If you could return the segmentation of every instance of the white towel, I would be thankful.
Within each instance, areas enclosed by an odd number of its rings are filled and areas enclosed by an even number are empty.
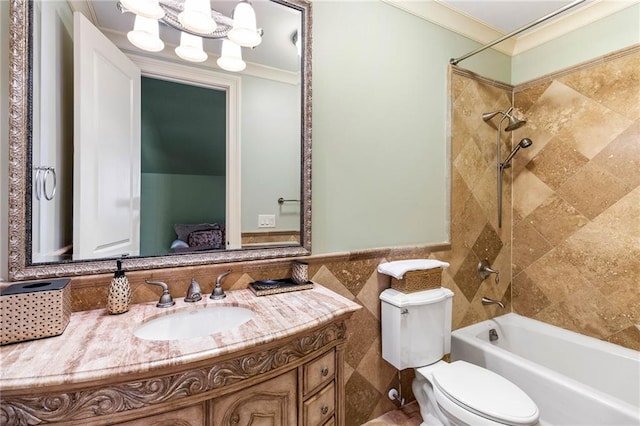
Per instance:
[[[432,259],[413,259],[409,260],[406,260],[383,263],[378,266],[378,272],[384,274],[389,275],[397,279],[402,279],[405,273],[409,271],[424,270],[436,268],[441,268],[445,269],[449,267],[449,263]]]

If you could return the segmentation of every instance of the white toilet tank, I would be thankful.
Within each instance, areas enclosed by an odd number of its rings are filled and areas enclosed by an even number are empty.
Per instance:
[[[393,289],[386,289],[381,294],[382,357],[399,370],[424,366],[437,362],[446,354],[450,352],[452,312],[452,301],[453,293],[446,287],[411,293],[403,293]]]

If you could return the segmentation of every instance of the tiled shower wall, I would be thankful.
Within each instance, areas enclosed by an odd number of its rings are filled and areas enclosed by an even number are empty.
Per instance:
[[[574,69],[515,88],[514,101],[517,111],[527,119],[527,125],[516,131],[516,137],[530,137],[534,142],[532,147],[520,153],[515,161],[513,251],[513,308],[515,312],[640,351],[640,47],[636,46]]]

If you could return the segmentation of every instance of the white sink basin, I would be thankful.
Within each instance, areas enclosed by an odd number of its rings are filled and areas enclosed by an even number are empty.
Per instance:
[[[142,339],[164,341],[185,339],[210,335],[231,330],[250,320],[256,315],[252,310],[234,306],[213,306],[205,308],[182,311],[156,318],[141,325],[134,332],[135,336]]]

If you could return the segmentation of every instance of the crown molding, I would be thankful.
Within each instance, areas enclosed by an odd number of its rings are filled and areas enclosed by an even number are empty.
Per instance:
[[[381,0],[385,3],[425,20],[478,42],[485,44],[489,43],[503,36],[503,33],[489,26],[467,14],[452,8],[445,4],[437,0],[424,1],[406,0]],[[515,49],[515,39],[508,39],[492,48],[508,55]]]
[[[640,0],[595,0],[595,1],[568,13],[554,20],[547,23],[543,23],[518,37],[513,51],[510,56],[514,56],[536,47],[573,31],[597,21],[640,2]]]
[[[524,33],[504,41],[492,47],[499,52],[512,56],[519,54],[573,31],[640,2],[640,0],[594,0],[594,1],[545,23],[540,24]],[[505,35],[506,34],[463,12],[453,8],[438,0],[419,1],[411,0],[381,0],[385,3],[459,34],[482,44],[487,44]]]

